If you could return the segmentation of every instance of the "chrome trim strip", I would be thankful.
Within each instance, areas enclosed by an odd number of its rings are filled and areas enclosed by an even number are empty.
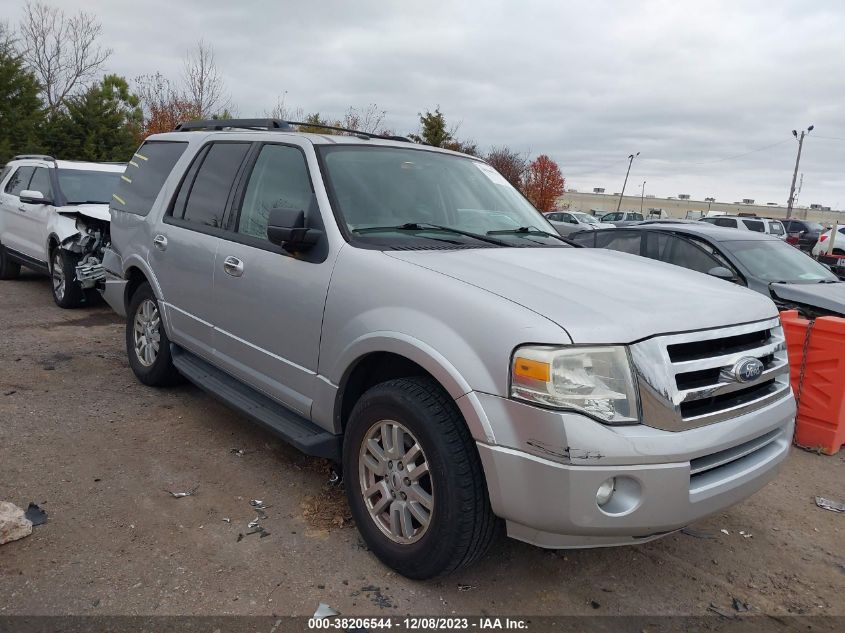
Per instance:
[[[738,352],[718,356],[714,356],[701,359],[686,361],[672,362],[676,374],[731,366],[741,359],[753,356],[754,357],[766,356],[777,352],[785,348],[785,341],[774,339],[774,341],[761,346]]]
[[[691,477],[704,472],[712,470],[729,463],[735,461],[760,449],[774,441],[783,433],[782,429],[778,428],[743,444],[692,460],[690,472]]]
[[[712,385],[684,390],[679,390],[677,403],[681,404],[730,393],[750,388],[770,380],[775,377],[789,372],[789,365],[786,360],[765,370],[757,380],[746,382],[719,382]]]

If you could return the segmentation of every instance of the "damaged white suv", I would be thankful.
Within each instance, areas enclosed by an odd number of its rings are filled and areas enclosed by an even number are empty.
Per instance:
[[[124,164],[65,161],[42,155],[17,156],[7,164],[0,175],[0,279],[17,278],[22,265],[52,277],[52,292],[56,304],[63,308],[77,307],[97,296],[94,286],[105,277],[101,265],[102,250],[108,244],[109,209],[108,205],[125,169]]]

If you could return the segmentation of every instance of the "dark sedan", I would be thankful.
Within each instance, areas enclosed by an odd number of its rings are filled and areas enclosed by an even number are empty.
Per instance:
[[[782,220],[782,222],[787,233],[787,242],[797,246],[803,250],[810,252],[817,242],[821,234],[826,229],[820,224],[812,221],[792,219]]]
[[[716,227],[705,223],[673,224],[650,223],[620,228],[575,233],[569,238],[584,246],[606,248],[651,258],[694,270],[734,282],[771,297],[780,309],[796,308],[809,317],[828,315],[845,316],[845,282],[840,281],[829,269],[802,252],[771,235]]]

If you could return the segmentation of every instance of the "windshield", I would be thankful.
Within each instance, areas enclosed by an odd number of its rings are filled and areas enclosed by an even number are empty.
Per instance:
[[[589,224],[599,224],[599,221],[594,217],[588,214],[584,213],[577,213],[572,213],[573,217],[574,216],[581,222]]]
[[[796,248],[782,241],[773,239],[756,241],[725,241],[723,245],[751,275],[767,282],[810,283],[825,281],[838,281],[837,277],[823,266]]]
[[[339,219],[356,238],[383,243],[410,240],[417,243],[421,240],[478,245],[564,245],[561,241],[542,233],[558,234],[536,209],[493,168],[476,160],[429,151],[391,147],[339,145],[319,147],[329,188]],[[468,234],[482,236],[495,235],[495,240],[480,240]]]
[[[121,172],[113,171],[100,171],[59,168],[58,173],[59,186],[68,204],[97,203],[108,204],[120,181]]]

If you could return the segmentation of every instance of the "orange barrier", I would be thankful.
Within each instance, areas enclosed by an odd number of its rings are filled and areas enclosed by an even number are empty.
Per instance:
[[[812,321],[800,317],[796,309],[780,313],[787,343],[790,362],[790,375],[792,387],[798,402],[795,443],[805,448],[816,449],[830,455],[837,453],[845,442],[845,318],[831,317],[820,317]],[[801,376],[803,367],[803,381]]]

